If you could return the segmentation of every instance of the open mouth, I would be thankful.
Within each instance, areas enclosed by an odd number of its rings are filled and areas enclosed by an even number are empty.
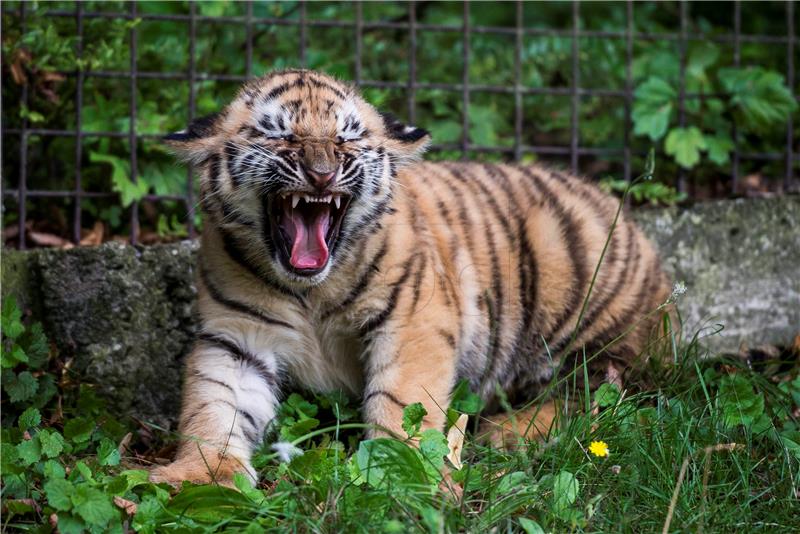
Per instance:
[[[336,244],[342,219],[348,208],[351,199],[349,195],[335,194],[319,195],[303,193],[284,193],[273,195],[269,202],[268,209],[271,225],[272,237],[285,266],[299,275],[311,276],[323,270],[327,264]]]

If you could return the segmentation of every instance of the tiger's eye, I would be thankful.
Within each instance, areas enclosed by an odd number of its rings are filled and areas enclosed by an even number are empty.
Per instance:
[[[292,134],[290,134],[282,136],[282,139],[287,142],[291,143],[296,141],[296,137]]]

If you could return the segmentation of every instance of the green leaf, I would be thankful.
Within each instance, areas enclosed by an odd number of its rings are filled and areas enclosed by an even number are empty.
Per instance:
[[[66,472],[64,468],[58,461],[54,460],[48,460],[43,463],[42,467],[42,471],[46,478],[51,479],[62,479],[66,476]]]
[[[71,498],[75,511],[83,520],[92,525],[103,526],[116,516],[117,514],[108,497],[100,490],[93,488],[86,484],[81,484],[75,488]]]
[[[468,380],[463,379],[457,384],[452,394],[450,407],[455,410],[461,413],[472,414],[476,414],[482,409],[483,405],[482,399],[478,395],[471,391]]]
[[[573,474],[567,471],[560,471],[553,479],[553,502],[554,508],[558,511],[563,511],[574,503],[579,492],[579,482]]]
[[[446,438],[443,433],[436,429],[427,429],[422,434],[419,443],[419,452],[425,460],[424,465],[429,476],[433,479],[437,479],[441,478],[441,471],[444,466],[444,457],[450,453]]]
[[[780,73],[758,67],[728,68],[720,69],[719,74],[720,81],[725,90],[731,94],[730,104],[734,107],[737,122],[742,130],[758,133],[768,133],[771,128],[784,124],[788,118],[797,108],[797,104]]]
[[[545,534],[543,528],[535,521],[524,517],[520,517],[519,520],[520,525],[526,534]]]
[[[52,458],[58,456],[62,451],[64,447],[64,438],[59,432],[51,429],[42,429],[37,435],[41,445],[42,452],[48,457]]]
[[[61,534],[82,534],[86,532],[86,525],[82,519],[67,514],[58,514],[58,529]]]
[[[494,498],[499,498],[520,488],[527,484],[530,480],[531,476],[522,471],[514,471],[505,475],[504,475],[494,489],[493,494]]]
[[[33,439],[25,440],[16,446],[17,453],[19,457],[20,461],[23,466],[27,466],[39,461],[41,457],[41,448],[38,440],[35,436]]]
[[[23,333],[24,327],[21,321],[22,314],[17,305],[16,300],[13,296],[9,296],[2,304],[2,312],[0,315],[0,327],[4,336],[13,340]]]
[[[103,438],[97,450],[97,459],[100,465],[105,465],[114,466],[119,464],[121,457],[116,444],[108,438]]]
[[[697,82],[701,88],[705,88],[709,87],[709,82],[706,71],[710,67],[715,64],[719,56],[719,49],[715,44],[709,41],[701,41],[692,46],[688,54],[686,68],[686,75],[689,82]]]
[[[18,420],[18,425],[20,430],[24,431],[31,428],[38,426],[41,422],[41,415],[38,409],[33,407],[29,407],[21,414]]]
[[[616,385],[608,383],[604,383],[599,386],[594,395],[594,401],[600,407],[607,407],[615,405],[618,401],[620,397],[620,393],[618,388]]]
[[[711,161],[719,165],[726,165],[729,161],[730,152],[735,149],[735,144],[728,134],[722,133],[718,133],[713,136],[705,136],[708,152],[708,156]]]
[[[28,355],[20,345],[13,344],[10,350],[6,350],[4,345],[2,352],[2,360],[0,364],[4,368],[9,369],[14,367],[20,363],[25,363],[29,361]]]
[[[459,141],[461,137],[462,126],[459,122],[452,120],[439,120],[432,123],[430,127],[431,137],[436,143],[450,143]]]
[[[764,413],[764,398],[763,393],[755,391],[750,381],[739,374],[722,376],[716,402],[722,407],[724,425],[730,428],[739,425],[743,425],[748,427],[761,418]]]
[[[25,401],[33,397],[36,393],[38,389],[38,382],[29,371],[24,371],[15,376],[5,387],[6,392],[12,402],[20,402]]]
[[[634,134],[639,135],[647,135],[653,141],[660,140],[667,130],[673,109],[673,102],[676,97],[675,90],[665,81],[657,77],[651,77],[637,88],[634,93],[635,98],[632,113],[632,118],[634,122]]]
[[[112,169],[111,177],[112,189],[120,194],[120,198],[122,205],[126,207],[139,200],[148,192],[149,185],[141,176],[135,184],[130,177],[130,165],[128,161],[111,154],[104,154],[92,151],[90,153],[90,161],[94,163],[107,163],[111,165]]]
[[[80,417],[71,419],[65,423],[64,430],[64,435],[67,439],[78,443],[88,441],[95,428],[95,423],[93,419],[88,417]]]
[[[57,478],[48,480],[43,486],[49,505],[60,511],[69,511],[72,507],[72,503],[71,499],[75,492],[75,488],[72,483],[64,479]]]
[[[142,469],[133,469],[129,470],[121,471],[120,475],[125,477],[127,481],[126,491],[129,491],[135,487],[148,484],[149,482],[149,475],[147,471]]]
[[[417,402],[417,403],[410,404],[403,409],[402,427],[409,437],[416,436],[421,427],[424,416],[428,413],[421,403]]]
[[[706,141],[702,133],[697,127],[692,126],[687,128],[673,128],[669,133],[665,142],[665,149],[666,153],[674,157],[675,161],[684,168],[689,169],[693,167],[700,159],[700,151],[707,148]]]
[[[404,443],[396,440],[384,438],[373,439],[360,442],[355,458],[363,479],[370,485],[376,488],[386,487],[395,488],[412,487],[422,485],[429,486],[430,482],[418,452]]]

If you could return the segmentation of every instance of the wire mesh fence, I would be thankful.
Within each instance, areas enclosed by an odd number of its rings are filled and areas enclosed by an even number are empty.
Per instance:
[[[634,140],[635,75],[637,48],[648,42],[667,43],[677,51],[677,127],[687,127],[687,110],[697,101],[709,101],[721,96],[706,87],[692,88],[686,82],[692,43],[716,43],[728,51],[727,63],[735,68],[748,62],[745,46],[770,46],[780,61],[792,97],[795,101],[796,12],[793,2],[772,3],[772,9],[784,12],[785,33],[747,33],[743,28],[743,3],[717,4],[728,25],[708,32],[691,15],[696,5],[682,1],[671,6],[675,13],[674,31],[646,31],[635,21],[640,5],[630,1],[614,5],[618,26],[610,29],[592,27],[585,12],[597,6],[576,1],[564,5],[555,27],[540,27],[529,22],[541,5],[516,1],[504,3],[496,9],[507,11],[503,25],[481,24],[486,8],[470,2],[450,3],[450,15],[439,23],[419,14],[430,9],[428,2],[396,3],[392,17],[382,19],[364,14],[372,6],[358,2],[347,5],[348,16],[331,19],[323,17],[319,3],[286,2],[278,16],[266,16],[264,6],[249,1],[236,5],[233,13],[207,14],[203,4],[187,2],[180,13],[157,12],[150,3],[109,4],[105,9],[81,2],[53,4],[8,4],[3,8],[4,28],[13,25],[24,35],[32,16],[74,21],[74,56],[80,61],[88,45],[86,24],[106,21],[126,24],[127,68],[112,69],[85,66],[57,74],[74,81],[74,120],[57,125],[32,119],[30,111],[33,83],[18,83],[20,120],[3,119],[4,213],[14,215],[17,246],[25,249],[30,210],[45,199],[60,199],[69,205],[70,239],[77,244],[81,240],[89,202],[104,200],[111,205],[124,206],[125,226],[132,244],[140,241],[140,217],[143,207],[165,202],[177,203],[189,237],[196,235],[196,180],[190,168],[179,190],[147,186],[126,201],[112,187],[87,187],[84,169],[103,156],[93,153],[88,163],[86,143],[104,139],[125,144],[128,155],[124,164],[112,160],[113,171],[123,173],[135,189],[144,175],[143,145],[156,142],[164,133],[141,127],[142,87],[146,84],[184,84],[188,89],[183,95],[189,120],[198,115],[198,101],[208,81],[235,85],[263,72],[273,58],[259,43],[260,34],[293,31],[294,56],[281,66],[316,67],[309,41],[321,32],[334,31],[349,42],[351,56],[342,74],[366,90],[390,93],[389,106],[412,122],[422,120],[420,102],[423,93],[434,107],[439,94],[454,100],[457,132],[435,141],[431,151],[441,157],[493,157],[518,161],[534,158],[555,161],[578,173],[597,175],[594,162],[607,160],[615,163],[600,167],[629,181],[649,143]],[[730,157],[716,172],[724,176],[723,187],[735,194],[743,174],[770,164],[771,174],[788,186],[796,177],[800,155],[795,148],[795,124],[791,113],[782,127],[782,142],[758,150],[758,144],[741,142],[733,121]],[[184,68],[156,70],[142,69],[141,52],[143,25],[153,22],[172,25],[175,37],[188,47]],[[86,98],[93,80],[112,80],[127,103],[125,127],[94,130]],[[240,72],[212,72],[198,62],[203,30],[210,25],[232,29],[236,43],[235,54],[244,58]],[[561,45],[565,64],[559,83],[532,83],[527,73],[531,43],[538,39]],[[601,88],[584,70],[588,60],[583,47],[590,42],[614,47],[608,50],[622,57],[619,83]],[[72,187],[38,187],[31,176],[53,162],[40,151],[32,158],[31,144],[62,137],[72,141],[58,152],[57,159],[70,160],[69,173],[58,182]],[[556,106],[565,113],[561,136],[532,137],[527,108],[538,97],[557,99],[543,102]],[[586,128],[592,128],[582,106],[592,99],[615,118],[620,136],[612,142],[587,142]],[[404,77],[376,80],[370,67],[382,35],[391,35],[395,58],[402,56]],[[425,60],[439,35],[444,35],[459,63],[460,76],[438,79]],[[476,110],[485,114],[486,104],[501,99],[508,102],[509,126],[504,134],[481,138]],[[482,39],[502,40],[503,83],[475,72],[472,66],[482,58]],[[681,191],[693,188],[692,174],[675,166],[675,187]],[[4,85],[11,83],[4,71]]]

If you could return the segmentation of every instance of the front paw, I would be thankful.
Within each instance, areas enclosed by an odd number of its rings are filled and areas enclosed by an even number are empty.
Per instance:
[[[209,455],[203,456],[199,455],[181,458],[167,465],[156,467],[150,470],[149,478],[152,483],[166,483],[178,488],[184,480],[197,484],[217,484],[235,489],[233,478],[235,473],[245,474],[253,483],[257,480],[254,471],[248,463],[227,455]]]

